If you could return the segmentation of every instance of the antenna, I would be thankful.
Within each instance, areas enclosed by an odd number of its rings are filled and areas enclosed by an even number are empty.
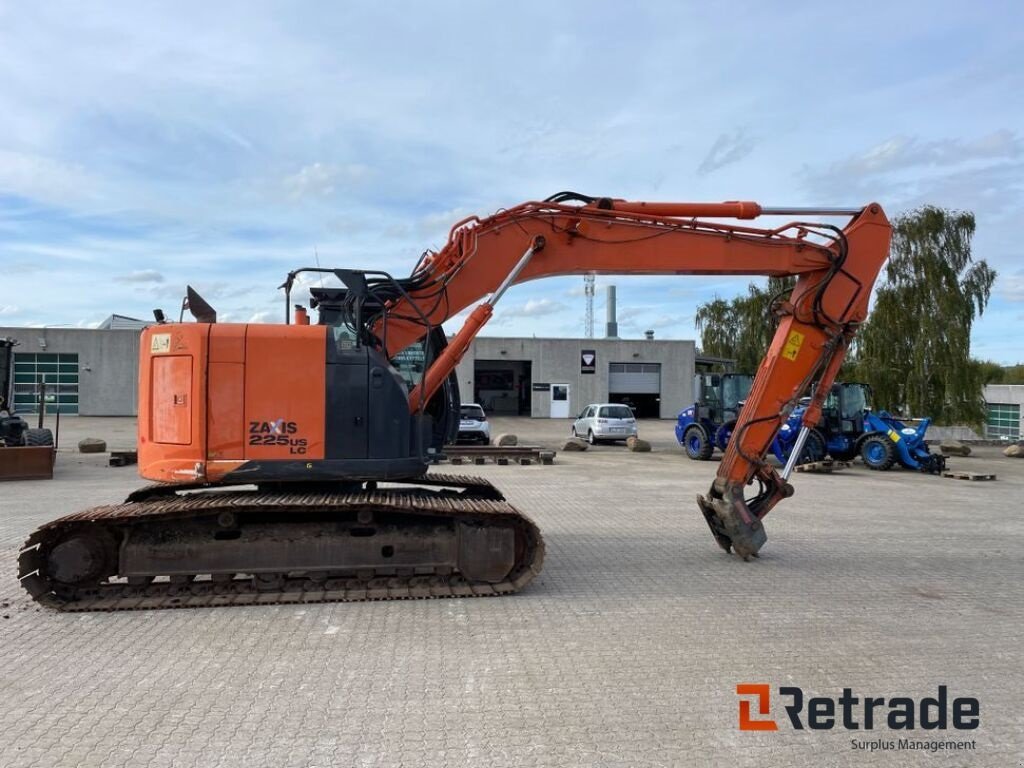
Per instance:
[[[585,319],[584,323],[585,327],[585,337],[589,339],[594,337],[594,305],[595,283],[595,277],[594,273],[588,273],[584,275],[584,291],[586,303]]]
[[[320,271],[321,267],[318,254],[318,250],[316,245],[314,245],[314,252],[317,269]],[[320,287],[322,288],[324,287],[323,282],[323,274],[324,273],[320,272]]]

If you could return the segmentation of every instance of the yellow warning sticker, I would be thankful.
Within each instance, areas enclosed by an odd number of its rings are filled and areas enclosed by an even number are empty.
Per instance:
[[[157,354],[169,352],[171,339],[170,334],[165,333],[163,334],[154,334],[151,338],[151,353]]]
[[[795,361],[805,338],[803,334],[797,331],[791,331],[782,352],[782,356],[792,361]]]
[[[900,434],[893,430],[889,430],[887,435],[894,443],[898,443],[901,438]]]

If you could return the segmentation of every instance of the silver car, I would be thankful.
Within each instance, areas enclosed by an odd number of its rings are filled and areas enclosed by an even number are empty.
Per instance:
[[[636,420],[631,409],[627,405],[606,403],[588,405],[577,418],[572,427],[572,436],[584,438],[592,445],[607,441],[618,441],[637,436]]]
[[[457,443],[478,443],[486,445],[490,444],[490,427],[482,407],[478,404],[462,404],[461,409]]]

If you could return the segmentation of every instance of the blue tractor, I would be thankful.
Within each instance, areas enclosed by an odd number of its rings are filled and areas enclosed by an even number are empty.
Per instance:
[[[695,392],[696,402],[679,413],[675,429],[676,437],[691,460],[710,460],[715,449],[725,450],[743,402],[749,394],[754,378],[750,374],[727,373],[700,373],[695,378]]]

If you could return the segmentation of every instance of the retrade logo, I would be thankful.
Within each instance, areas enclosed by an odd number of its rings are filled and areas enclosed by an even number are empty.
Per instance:
[[[838,697],[820,696],[806,697],[802,688],[791,686],[778,687],[778,693],[786,719],[794,730],[830,730],[834,728],[849,730],[872,730],[878,728],[893,730],[949,730],[974,730],[980,726],[980,702],[974,697],[950,697],[947,686],[939,685],[936,695],[920,698],[896,696],[890,698],[855,695],[851,688],[844,688]],[[772,690],[769,684],[744,683],[736,685],[736,692],[740,699],[738,703],[738,726],[740,731],[778,731],[779,723],[772,715]]]
[[[744,731],[778,731],[777,723],[770,719],[753,719],[751,713],[751,699],[741,699],[739,703],[739,730]],[[758,714],[763,716],[770,715],[770,686],[766,684],[737,684],[736,693],[741,696],[756,696]]]

